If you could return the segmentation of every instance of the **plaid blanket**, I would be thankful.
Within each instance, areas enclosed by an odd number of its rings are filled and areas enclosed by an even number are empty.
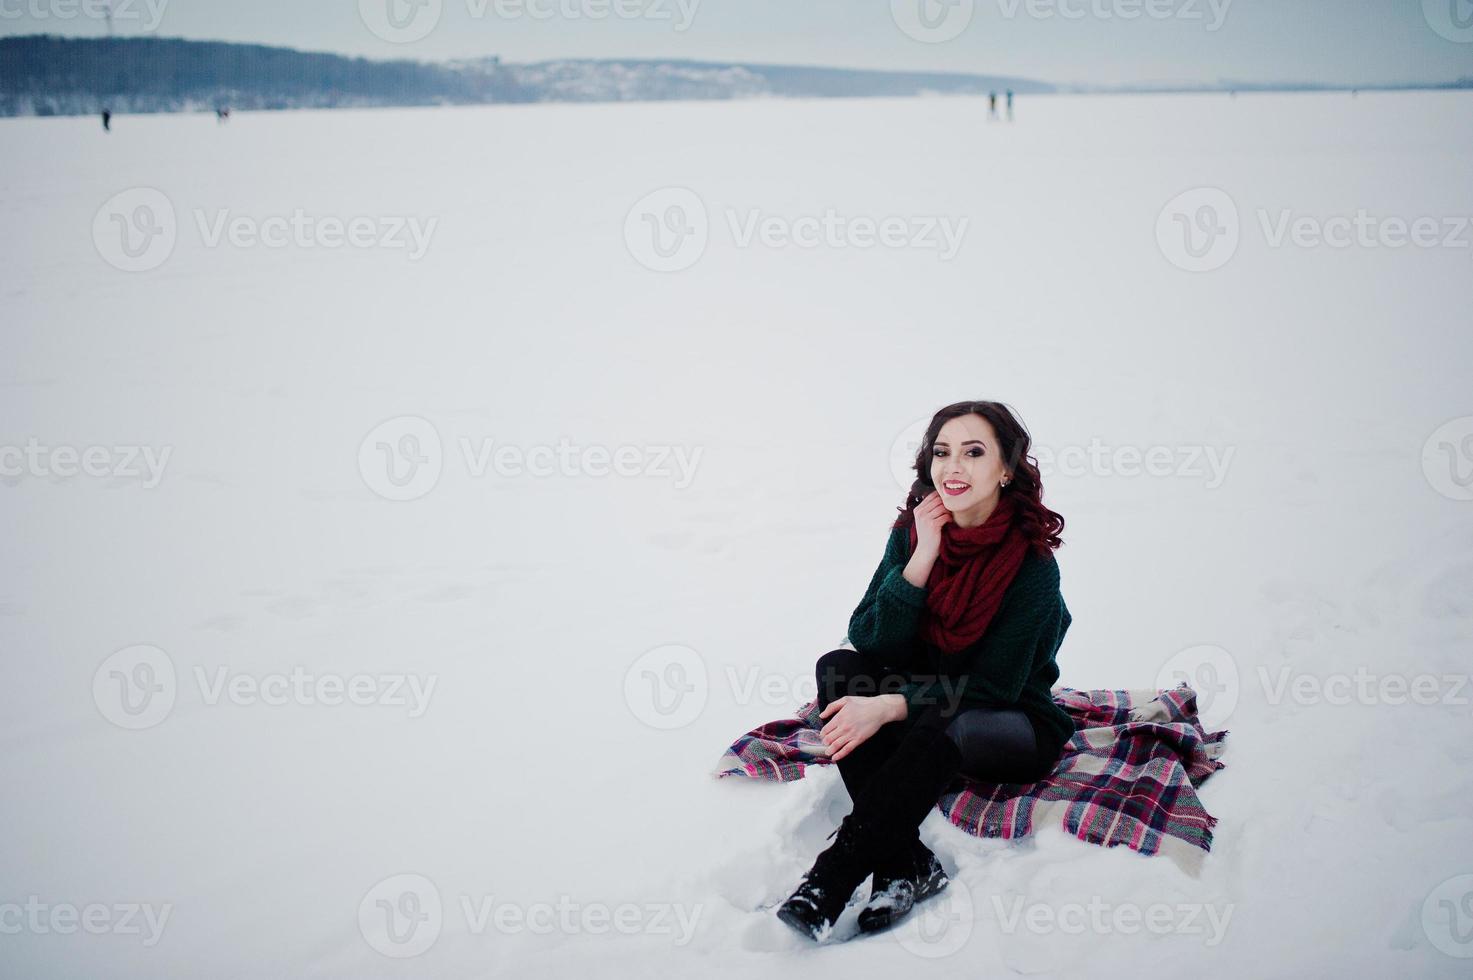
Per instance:
[[[1085,841],[1109,847],[1122,844],[1144,855],[1164,854],[1190,875],[1199,875],[1217,819],[1206,812],[1195,789],[1224,763],[1218,761],[1228,730],[1206,733],[1197,716],[1196,691],[1183,684],[1171,690],[1079,690],[1055,687],[1052,697],[1075,719],[1075,730],[1050,778],[1033,784],[983,783],[959,775],[937,803],[949,822],[976,836],[1011,839],[1029,835],[1038,820],[1060,819],[1065,831]],[[713,775],[720,777],[736,775],[778,781],[802,779],[808,765],[833,765],[823,754],[817,701],[800,707],[797,718],[772,721],[744,734],[727,749]]]

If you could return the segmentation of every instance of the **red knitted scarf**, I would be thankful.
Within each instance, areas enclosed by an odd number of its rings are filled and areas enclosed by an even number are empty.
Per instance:
[[[1015,577],[1029,546],[1018,524],[1015,496],[1003,491],[994,510],[983,524],[970,528],[961,528],[952,520],[943,525],[939,555],[927,581],[926,609],[921,628],[922,637],[947,653],[957,653],[979,640],[999,609],[1004,592]],[[918,539],[914,522],[908,530],[912,554]]]

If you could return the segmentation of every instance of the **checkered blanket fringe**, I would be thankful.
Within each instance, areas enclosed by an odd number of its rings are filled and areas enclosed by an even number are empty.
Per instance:
[[[1144,855],[1165,854],[1187,873],[1196,877],[1212,844],[1212,829],[1218,820],[1206,811],[1195,789],[1221,767],[1227,730],[1207,733],[1198,719],[1195,690],[1184,684],[1169,690],[1082,690],[1055,687],[1052,697],[1074,718],[1075,730],[1051,776],[1032,784],[985,783],[958,776],[937,803],[949,822],[976,836],[1009,839],[1029,836],[1039,821],[1059,820],[1065,831],[1087,842],[1109,847],[1122,844]],[[715,777],[740,776],[781,782],[801,779],[809,765],[833,765],[821,752],[820,722],[816,700],[801,707],[796,718],[771,721],[741,736],[724,753],[714,773]]]

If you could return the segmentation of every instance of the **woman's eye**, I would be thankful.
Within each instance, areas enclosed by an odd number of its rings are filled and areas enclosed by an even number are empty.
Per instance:
[[[978,448],[974,448],[968,452],[968,456],[978,457],[982,455],[982,450]]]

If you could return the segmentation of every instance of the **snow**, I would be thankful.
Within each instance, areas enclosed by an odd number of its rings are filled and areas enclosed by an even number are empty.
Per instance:
[[[1020,98],[1017,123],[987,123],[982,99],[838,100],[474,108],[129,117],[0,121],[2,444],[33,459],[3,478],[0,737],[0,921],[6,976],[237,977],[708,976],[815,970],[863,978],[942,969],[1069,978],[1177,968],[1203,976],[1465,976],[1470,878],[1469,638],[1473,636],[1473,512],[1448,466],[1473,467],[1469,246],[1270,245],[1284,208],[1296,219],[1437,217],[1442,238],[1473,213],[1473,96],[1463,93]],[[1220,824],[1200,879],[1158,859],[1083,844],[1048,826],[1026,842],[975,841],[932,814],[922,828],[954,882],[896,933],[815,948],[756,907],[784,899],[850,805],[834,770],[782,785],[710,776],[732,738],[806,701],[817,656],[839,645],[900,501],[891,449],[939,406],[966,397],[1007,401],[1050,453],[1168,446],[1168,475],[1132,475],[1127,461],[1046,473],[1046,501],[1068,519],[1059,561],[1073,625],[1059,656],[1063,683],[1077,688],[1166,686],[1177,667],[1200,683],[1208,727],[1230,729],[1225,768],[1201,788]],[[1171,244],[1172,202],[1189,222],[1216,188],[1239,210],[1237,252],[1205,272]],[[692,194],[709,217],[704,253],[667,273],[636,230]],[[127,257],[112,219],[157,198],[176,213],[172,253]],[[494,462],[547,462],[557,445],[631,449],[634,475],[592,475],[593,454],[539,477]],[[924,245],[922,217],[967,222],[959,251],[857,243],[888,216]],[[352,218],[367,218],[374,243],[417,227],[425,248],[324,246]],[[117,698],[141,662],[175,695],[131,716]],[[246,244],[299,212],[307,245],[206,244],[232,221]],[[431,459],[416,481],[388,481],[379,443]],[[672,715],[651,699],[651,676],[694,689]],[[387,937],[385,908],[416,912],[421,930]],[[835,246],[781,244],[830,218]],[[74,476],[60,447],[107,450]],[[1424,704],[1396,691],[1430,675]],[[368,704],[336,703],[357,677]]]

